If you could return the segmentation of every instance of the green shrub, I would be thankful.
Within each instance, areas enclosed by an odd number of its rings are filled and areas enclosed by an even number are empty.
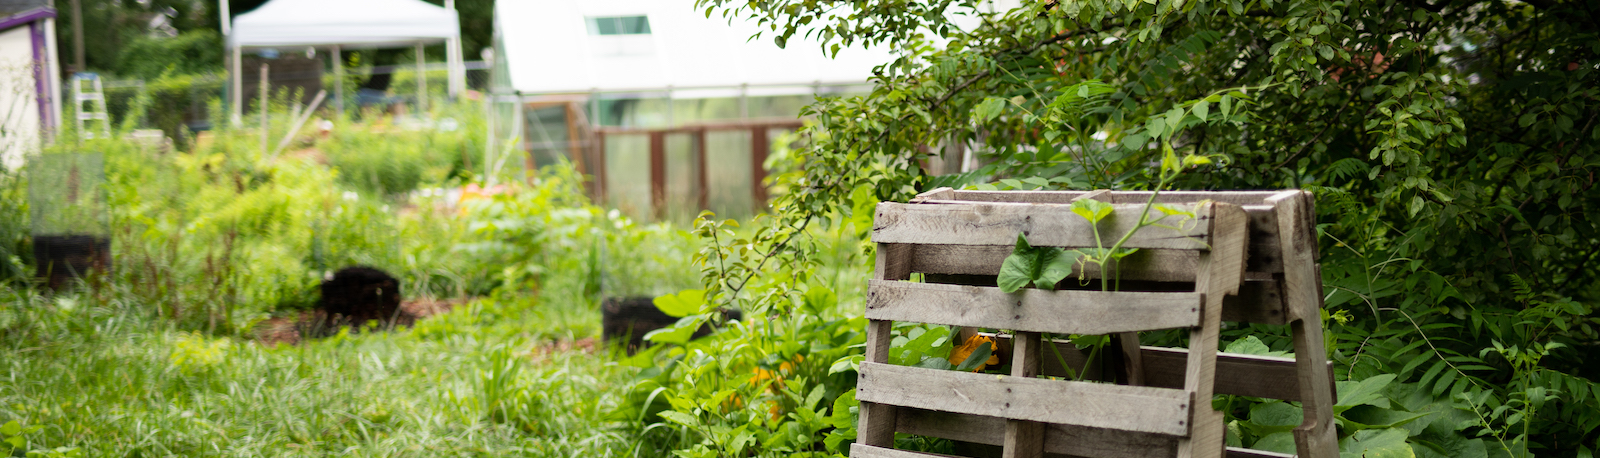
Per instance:
[[[168,74],[177,75],[191,75],[215,72],[222,67],[224,47],[221,36],[215,31],[202,29],[184,32],[175,37],[140,36],[133,39],[121,52],[118,59],[118,66],[115,73],[123,77],[153,80]]]

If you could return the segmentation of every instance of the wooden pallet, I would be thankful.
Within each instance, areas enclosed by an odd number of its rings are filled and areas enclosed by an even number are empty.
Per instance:
[[[1332,415],[1333,385],[1320,330],[1321,291],[1310,194],[1300,191],[1162,192],[1155,202],[1194,206],[1197,218],[1177,228],[1147,227],[1134,234],[1124,246],[1140,250],[1114,267],[1122,292],[1075,289],[1079,278],[1098,279],[1102,274],[1093,266],[1081,267],[1055,291],[1025,289],[1008,295],[993,285],[1020,232],[1035,246],[1095,247],[1093,227],[1068,208],[1075,199],[1094,199],[1114,205],[1114,214],[1099,225],[1104,237],[1118,238],[1134,225],[1151,193],[1099,191],[959,191],[943,188],[921,194],[909,204],[883,202],[877,207],[873,240],[877,245],[876,267],[865,310],[869,320],[865,360],[860,366],[857,397],[861,402],[858,438],[850,453],[857,457],[924,457],[933,455],[893,449],[895,432],[1001,446],[1005,457],[1079,456],[1084,457],[1271,457],[1288,455],[1225,447],[1222,414],[1210,408],[1213,394],[1231,394],[1302,402],[1306,421],[1294,431],[1299,457],[1332,458],[1339,456]],[[895,320],[958,326],[963,337],[981,329],[1006,330],[994,336],[1002,353],[1010,353],[1011,376],[888,365],[892,326]],[[1222,320],[1291,325],[1297,354],[1289,359],[1217,352]],[[1086,356],[1065,340],[1045,341],[1041,334],[1114,334],[1115,365],[1090,364]],[[1138,346],[1138,331],[1189,329],[1191,350]],[[1089,378],[1119,383],[1045,379],[1069,374],[1062,362]],[[924,282],[910,282],[912,274],[922,274]]]

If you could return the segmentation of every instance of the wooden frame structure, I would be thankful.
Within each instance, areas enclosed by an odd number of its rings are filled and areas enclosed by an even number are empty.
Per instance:
[[[643,128],[598,126],[581,107],[581,99],[571,98],[519,102],[520,110],[536,110],[560,106],[564,112],[565,145],[545,145],[546,150],[564,147],[565,153],[580,173],[591,178],[584,183],[588,195],[597,202],[604,202],[608,196],[610,179],[607,169],[607,138],[615,136],[645,136],[648,140],[648,162],[651,216],[662,217],[668,203],[668,188],[666,143],[669,136],[688,135],[690,142],[694,192],[693,197],[696,208],[703,210],[710,209],[710,180],[707,170],[707,132],[749,131],[750,184],[754,212],[764,212],[769,200],[769,194],[764,182],[767,177],[765,163],[771,151],[770,130],[780,129],[792,131],[803,127],[803,119],[777,118],[764,118],[698,123],[671,127]],[[532,154],[535,148],[530,140],[524,139],[519,147],[529,170],[536,168]],[[523,122],[530,123],[529,117],[523,117]]]
[[[1098,268],[1080,265],[1056,292],[1029,288],[1008,295],[992,285],[1019,232],[1034,245],[1089,249],[1096,246],[1092,224],[1069,210],[1073,200],[1092,199],[1113,204],[1114,214],[1098,224],[1103,236],[1117,238],[1135,225],[1151,192],[961,191],[943,188],[921,194],[909,204],[880,203],[872,236],[877,245],[876,269],[867,300],[867,348],[859,373],[857,397],[861,402],[857,441],[850,453],[857,457],[925,457],[930,455],[893,449],[895,432],[1001,446],[1004,457],[1284,457],[1277,453],[1224,447],[1223,416],[1209,406],[1214,393],[1301,401],[1305,420],[1294,432],[1300,458],[1337,458],[1339,449],[1332,413],[1333,387],[1320,327],[1321,293],[1311,195],[1302,191],[1162,192],[1154,202],[1193,206],[1197,217],[1171,227],[1147,227],[1132,235],[1124,246],[1140,250],[1114,267],[1120,292],[1075,289],[1080,279],[1101,279]],[[996,335],[1000,354],[1010,353],[1011,377],[888,365],[892,326],[895,320],[1010,331],[1010,335]],[[1217,352],[1222,320],[1291,325],[1297,356],[1288,359]],[[1095,366],[1067,340],[1044,340],[1041,333],[1117,335],[1108,349],[1117,364]],[[1190,350],[1139,346],[1137,331],[1190,329]],[[1120,384],[1043,379],[1038,376],[1067,376],[1063,362],[1090,379],[1116,381]],[[923,275],[924,283],[908,282],[914,272]]]
[[[691,154],[694,162],[696,198],[699,209],[709,209],[709,182],[706,163],[707,147],[706,135],[708,131],[748,131],[750,135],[750,182],[754,212],[764,211],[769,199],[768,190],[764,184],[767,174],[764,166],[771,149],[768,132],[772,129],[794,130],[802,127],[804,121],[797,119],[758,119],[720,123],[700,123],[676,127],[651,129],[603,127],[593,129],[596,141],[592,168],[580,168],[581,171],[594,177],[596,187],[591,191],[594,198],[603,201],[607,192],[608,177],[605,167],[606,137],[617,135],[647,135],[649,142],[649,169],[652,213],[659,217],[667,204],[666,139],[668,135],[685,134],[691,136]]]

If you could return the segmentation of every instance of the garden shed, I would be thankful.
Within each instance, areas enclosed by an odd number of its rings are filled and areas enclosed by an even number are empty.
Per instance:
[[[61,123],[60,83],[55,76],[60,74],[54,28],[55,10],[47,6],[37,6],[14,12],[9,7],[30,2],[7,2],[0,5],[0,166],[14,168],[20,166],[25,153],[37,150],[48,137],[48,133]]]
[[[288,51],[315,48],[327,51],[330,56],[340,56],[343,49],[387,48],[415,46],[417,54],[417,64],[421,74],[423,45],[446,42],[449,71],[449,94],[457,95],[465,91],[465,71],[460,43],[459,17],[451,0],[441,7],[418,0],[272,0],[254,10],[234,18],[228,39],[233,58],[233,106],[237,117],[242,105],[241,54],[244,49],[282,49]],[[345,96],[337,89],[333,95],[335,103],[342,107]],[[419,81],[419,102],[425,92],[425,82]],[[343,65],[333,65],[336,74],[342,73]]]

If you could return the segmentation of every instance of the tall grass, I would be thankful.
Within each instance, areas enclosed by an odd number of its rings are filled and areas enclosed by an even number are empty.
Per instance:
[[[91,456],[463,456],[621,456],[629,444],[630,426],[604,422],[601,417],[614,404],[628,373],[598,358],[582,353],[540,351],[535,336],[498,333],[470,319],[487,307],[507,307],[494,313],[497,318],[524,316],[515,323],[533,330],[540,318],[529,305],[493,304],[465,307],[411,329],[388,333],[345,334],[296,346],[265,347],[251,342],[181,331],[124,293],[69,295],[46,298],[8,289],[0,299],[0,419],[47,426],[28,438],[36,446],[76,446]]]

